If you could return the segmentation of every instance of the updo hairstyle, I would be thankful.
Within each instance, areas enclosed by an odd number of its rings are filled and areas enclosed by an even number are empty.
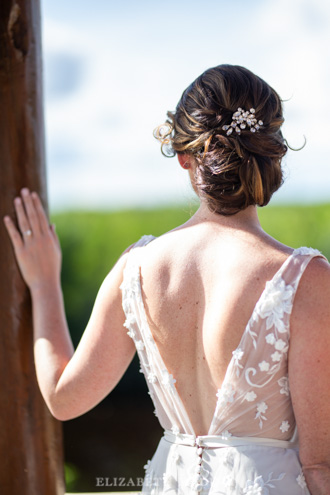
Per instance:
[[[161,151],[166,156],[174,156],[178,153],[192,155],[196,161],[195,183],[198,194],[201,198],[205,199],[210,210],[223,215],[232,215],[251,205],[265,206],[270,200],[272,195],[283,183],[281,161],[288,149],[280,129],[283,122],[282,102],[279,96],[266,82],[242,66],[220,65],[206,71],[200,76],[184,91],[175,111],[167,113],[168,118],[165,123],[155,129],[154,135],[161,143]],[[231,124],[233,115],[239,108],[246,110],[255,109],[255,117],[264,123],[257,132],[251,132],[248,126],[239,133],[234,132],[230,136],[221,127]]]

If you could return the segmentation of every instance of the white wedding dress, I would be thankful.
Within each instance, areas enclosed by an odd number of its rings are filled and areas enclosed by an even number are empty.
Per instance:
[[[154,236],[144,236],[129,253],[122,286],[123,306],[126,317],[125,326],[134,342],[160,424],[166,430],[153,457],[147,465],[142,494],[221,495],[309,495],[299,459],[295,419],[291,401],[288,376],[288,353],[290,333],[290,316],[295,295],[301,277],[311,258],[322,255],[319,251],[306,247],[295,249],[266,286],[255,307],[238,346],[234,351],[222,385],[217,394],[218,400],[208,434],[204,436],[196,436],[186,411],[175,387],[175,379],[167,370],[149,327],[142,299],[140,280],[140,258],[143,253],[143,246],[152,240]]]

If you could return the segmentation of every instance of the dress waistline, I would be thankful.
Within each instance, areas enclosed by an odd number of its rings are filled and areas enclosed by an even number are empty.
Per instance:
[[[198,436],[187,434],[180,434],[182,433],[175,434],[168,430],[164,430],[164,439],[169,442],[175,444],[197,447],[216,448],[236,447],[243,446],[256,446],[277,447],[285,449],[293,449],[298,447],[298,443],[294,440],[288,441],[259,437],[242,437],[215,435],[210,435]]]

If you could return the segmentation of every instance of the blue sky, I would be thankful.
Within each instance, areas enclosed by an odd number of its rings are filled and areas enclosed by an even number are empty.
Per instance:
[[[286,121],[283,130],[291,146],[299,147],[307,136],[307,144],[302,151],[289,153],[285,161],[286,182],[273,201],[330,201],[329,135],[330,131],[329,112],[330,66],[328,62],[330,24],[330,3],[325,0],[188,0],[168,0],[164,2],[123,0],[42,0],[48,183],[50,205],[53,210],[78,207],[89,208],[111,208],[154,205],[160,203],[188,201],[192,196],[186,173],[178,165],[175,159],[163,158],[152,135],[153,128],[164,121],[167,109],[173,109],[186,86],[207,68],[223,63],[239,64],[247,67],[262,77],[276,89],[284,100]]]

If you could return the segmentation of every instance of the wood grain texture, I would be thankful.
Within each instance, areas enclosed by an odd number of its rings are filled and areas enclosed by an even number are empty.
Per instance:
[[[0,493],[8,495],[63,495],[65,491],[64,483],[61,424],[50,415],[41,396],[36,379],[33,356],[33,341],[30,294],[20,275],[2,219],[6,213],[14,217],[13,200],[23,186],[39,192],[45,206],[47,202],[45,166],[40,19],[40,0],[1,0],[0,5],[0,212],[1,216],[0,229],[0,371],[1,377],[0,400]]]

